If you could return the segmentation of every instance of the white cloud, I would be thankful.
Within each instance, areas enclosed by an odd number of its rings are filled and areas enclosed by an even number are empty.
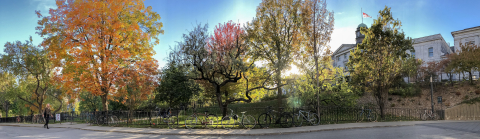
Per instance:
[[[330,46],[332,51],[334,51],[343,44],[355,44],[355,34],[356,28],[352,27],[345,27],[343,28],[335,28],[331,36]]]
[[[34,5],[36,5],[36,9],[34,10],[40,10],[42,14],[47,14],[50,8],[54,9],[58,8],[56,7],[56,3],[55,0],[33,0],[31,4]]]

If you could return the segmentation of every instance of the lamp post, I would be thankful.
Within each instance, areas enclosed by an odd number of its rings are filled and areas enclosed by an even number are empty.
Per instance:
[[[433,85],[432,76],[430,77],[431,89],[431,102],[432,112],[432,116],[434,113],[434,109],[433,94]]]

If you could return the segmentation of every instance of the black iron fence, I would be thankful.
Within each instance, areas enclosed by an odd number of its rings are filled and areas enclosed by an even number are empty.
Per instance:
[[[200,118],[206,114],[209,115],[211,114],[216,116],[218,120],[217,124],[217,128],[221,128],[221,120],[224,115],[223,108],[215,107],[205,107],[201,108],[190,108],[170,109],[164,108],[148,111],[113,111],[77,112],[76,113],[68,112],[52,114],[50,118],[50,123],[64,122],[86,123],[94,125],[123,126],[140,126],[160,127],[158,128],[166,127],[183,128],[185,127],[185,121],[187,117],[193,115],[194,113]],[[407,121],[422,120],[423,116],[427,115],[430,110],[426,109],[387,108],[385,108],[383,117],[381,117],[380,109],[376,108],[341,107],[320,107],[320,124],[352,123],[357,122],[384,121]],[[266,112],[268,108],[262,107],[234,107],[232,108],[227,108],[226,115],[236,114],[242,116],[241,112],[245,112],[244,115],[251,115],[258,120],[258,116]],[[0,118],[0,123],[44,123],[40,115],[30,115],[28,116],[19,116],[4,118]],[[445,116],[444,110],[436,110],[436,120],[443,120]],[[286,108],[281,110],[291,114],[298,113],[299,108]],[[312,113],[317,113],[315,109],[309,109],[303,108],[302,111],[308,111]],[[60,121],[56,121],[56,115],[60,114]],[[274,106],[272,109],[277,110]]]

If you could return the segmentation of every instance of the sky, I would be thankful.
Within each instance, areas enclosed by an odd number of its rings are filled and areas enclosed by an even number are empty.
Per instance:
[[[402,28],[407,37],[416,38],[437,34],[441,34],[444,39],[453,47],[453,39],[451,32],[473,27],[480,26],[480,0],[372,0],[327,0],[327,10],[334,11],[335,23],[330,44],[332,51],[336,50],[341,44],[351,44],[355,43],[355,32],[356,28],[362,21],[362,11],[374,18],[364,18],[363,22],[369,27],[377,17],[379,11],[384,9],[386,6],[390,7],[394,18],[399,19],[402,23]],[[214,27],[220,23],[224,23],[230,20],[243,24],[252,20],[256,15],[256,8],[262,0],[145,0],[145,6],[151,6],[161,17],[161,21],[165,27],[161,28],[166,32],[162,35],[159,35],[160,43],[154,47],[156,54],[154,58],[158,60],[160,67],[164,66],[171,47],[175,46],[176,42],[182,41],[182,34],[187,33],[194,28],[197,23],[209,23],[209,32],[213,32]],[[32,36],[34,45],[40,44],[43,39],[39,35],[35,34],[35,28],[39,19],[35,14],[35,10],[40,10],[44,16],[48,16],[48,8],[56,8],[55,0],[0,0],[0,53],[3,53],[5,43],[19,40],[23,42]]]

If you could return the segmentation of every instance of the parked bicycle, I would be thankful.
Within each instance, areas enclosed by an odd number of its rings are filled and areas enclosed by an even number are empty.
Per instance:
[[[93,113],[84,113],[80,116],[83,118],[86,124],[87,123],[95,124],[97,120],[96,119]]]
[[[256,121],[254,117],[250,115],[245,115],[246,111],[241,112],[242,114],[242,116],[240,117],[236,114],[234,114],[232,109],[229,110],[231,110],[231,114],[229,115],[227,115],[223,118],[222,119],[221,123],[224,129],[230,129],[234,127],[236,122],[238,119],[242,119],[241,123],[240,123],[244,128],[249,129],[253,129],[256,125]]]
[[[204,111],[204,114],[200,113],[196,113],[194,112],[193,114],[186,118],[185,123],[186,128],[191,129],[193,129],[198,123],[207,128],[212,129],[216,128],[217,126],[218,121],[218,117],[214,114],[208,114],[208,111]],[[201,116],[203,117],[200,117]]]
[[[425,110],[424,114],[421,115],[421,119],[424,121],[428,119],[435,120],[437,120],[437,117],[435,113],[431,113],[433,112],[430,110],[425,109]]]
[[[375,111],[371,109],[366,109],[362,106],[361,110],[359,111],[358,118],[357,117],[358,122],[362,122],[364,119],[365,118],[369,121],[377,121],[377,117],[378,117]]]
[[[294,113],[293,117],[293,121],[295,125],[295,126],[300,127],[303,123],[303,121],[308,121],[306,122],[311,124],[309,125],[317,125],[321,122],[320,121],[317,114],[313,113],[309,111],[305,111],[301,109],[297,112],[299,113]]]
[[[44,117],[41,116],[43,115],[34,115],[32,121],[32,123],[40,124],[44,124],[44,119],[45,121]]]
[[[280,126],[285,128],[290,127],[293,125],[293,117],[290,113],[286,112],[282,112],[282,113],[276,111],[272,109],[271,110],[271,106],[268,106],[266,112],[262,114],[258,117],[258,125],[263,128],[268,128],[271,123],[272,119],[276,122],[273,123],[278,124],[282,125]],[[276,115],[279,115],[278,119],[277,117],[276,119]],[[284,108],[280,108],[281,111]],[[277,114],[271,114],[272,112]]]
[[[159,120],[161,121],[168,125],[169,128],[175,128],[176,124],[177,124],[178,116],[177,114],[173,113],[172,114],[172,110],[173,109],[169,108],[164,111],[159,110],[157,114],[157,119],[161,119]]]
[[[106,115],[108,116],[102,115],[98,116],[97,120],[97,124],[100,125],[117,125],[119,121],[119,118],[118,120],[117,116],[110,114]]]

